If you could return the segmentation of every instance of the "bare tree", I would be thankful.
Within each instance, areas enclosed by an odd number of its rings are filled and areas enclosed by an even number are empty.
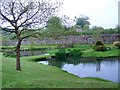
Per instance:
[[[16,52],[16,70],[17,70],[21,71],[20,58],[20,48],[22,40],[31,36],[33,36],[38,33],[38,29],[36,28],[39,28],[52,16],[57,12],[58,12],[60,7],[62,4],[62,2],[60,0],[55,2],[54,0],[54,2],[51,0],[33,0],[35,1],[29,0],[1,0],[0,3],[0,28],[5,31],[8,32],[13,35],[13,33],[14,33],[17,39]],[[27,32],[32,32],[32,34],[31,34]],[[27,30],[26,28],[27,26]]]

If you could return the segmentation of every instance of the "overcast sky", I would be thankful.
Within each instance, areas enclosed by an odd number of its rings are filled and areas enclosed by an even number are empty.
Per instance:
[[[60,13],[62,14],[60,15],[66,15],[70,17],[70,18],[74,18],[76,15],[77,17],[80,16],[82,14],[89,17],[90,19],[91,26],[101,26],[105,28],[114,28],[118,23],[118,3],[120,0],[64,0],[62,8]]]

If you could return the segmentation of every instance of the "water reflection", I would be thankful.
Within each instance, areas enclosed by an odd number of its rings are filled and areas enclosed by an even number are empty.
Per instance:
[[[65,61],[61,60],[63,61],[57,60],[49,60],[48,63],[48,65],[55,66],[60,67],[58,68],[63,68],[64,64],[65,66]]]
[[[55,60],[57,59],[53,60],[49,60],[48,63],[48,65],[60,67],[58,68],[64,68],[62,67],[66,64],[72,64],[74,66],[81,64],[80,63],[84,65],[85,67],[85,65],[89,66],[90,65],[94,65],[92,66],[96,65],[96,71],[100,71],[102,59],[92,58],[87,59],[89,58],[87,58],[75,59],[67,58],[69,59],[61,60]]]
[[[114,82],[118,82],[118,62],[120,65],[120,60],[119,62],[118,58],[100,58],[102,59],[98,58],[100,59],[96,58],[86,58],[74,59],[68,58],[65,60],[61,60],[63,61],[57,60],[49,60],[47,61],[48,65],[56,66],[62,69],[63,70],[68,71],[68,72],[78,76],[81,77],[97,77],[109,80]]]

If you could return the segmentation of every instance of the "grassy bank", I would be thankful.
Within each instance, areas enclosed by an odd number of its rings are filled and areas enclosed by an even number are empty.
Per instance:
[[[102,52],[102,51],[95,51],[93,49],[90,48],[90,49],[86,49],[87,50],[81,51],[82,52],[82,56],[81,57],[98,57],[98,58],[107,58],[107,57],[119,57],[120,50],[115,48],[113,49]],[[55,49],[55,50],[50,50],[47,52],[51,54],[55,54],[55,52],[57,52],[58,50]],[[79,49],[79,48],[75,48],[75,49]],[[74,48],[73,48],[74,49]],[[71,50],[72,50],[72,49]],[[67,51],[67,50],[66,51]]]
[[[92,49],[94,45],[92,44],[77,44],[73,46],[75,47],[73,48],[65,48],[66,52],[70,52],[69,51],[74,49],[78,49],[82,52],[82,56],[80,57],[99,57],[97,58],[101,57],[99,58],[114,57],[118,57],[119,55],[120,49],[118,49],[111,44],[105,44],[106,47],[111,49],[108,50],[103,52],[101,51],[95,51]],[[50,45],[52,46],[44,45],[46,46],[42,45],[43,46],[38,45],[34,45],[33,51],[34,50],[38,50],[42,51],[42,50],[46,49],[46,53],[47,53],[51,54],[46,56],[46,55],[39,56],[38,54],[37,56],[33,57],[35,59],[40,58],[44,58],[48,57],[53,56],[55,55],[55,51],[56,53],[59,49],[58,50],[57,45]],[[21,49],[22,50],[31,50],[30,47],[30,45],[24,45],[26,46],[22,46]],[[8,47],[7,49],[8,51],[8,48],[11,48],[12,46]],[[15,56],[13,55],[6,55],[9,56]],[[11,49],[10,50],[14,49],[13,48]],[[4,45],[3,47],[5,48]]]
[[[0,55],[0,90],[2,87],[2,61],[1,52]]]
[[[91,50],[88,50],[84,51],[82,57],[96,57],[100,58],[113,57],[118,57],[119,55],[120,50],[116,49],[109,50],[104,52],[99,51],[95,51],[90,49]]]
[[[118,85],[115,83],[106,81],[106,80],[90,78],[80,78],[78,77],[61,70],[62,69],[56,68],[58,67],[44,65],[29,61],[30,58],[28,57],[22,57],[21,60],[22,67],[22,71],[16,71],[15,68],[15,58],[5,57],[3,55],[2,60],[3,71],[2,76],[3,74],[2,81],[3,81],[2,84],[3,88],[118,88]],[[1,53],[0,55],[2,55]]]

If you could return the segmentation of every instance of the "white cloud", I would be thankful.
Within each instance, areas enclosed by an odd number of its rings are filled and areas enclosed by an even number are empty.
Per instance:
[[[75,16],[79,16],[81,14],[88,16],[89,16],[91,24],[93,25],[102,26],[105,28],[116,27],[114,26],[118,24],[118,1],[120,0],[64,0],[63,6],[61,10],[61,14],[64,15],[66,15],[70,17],[70,18],[74,18]]]

